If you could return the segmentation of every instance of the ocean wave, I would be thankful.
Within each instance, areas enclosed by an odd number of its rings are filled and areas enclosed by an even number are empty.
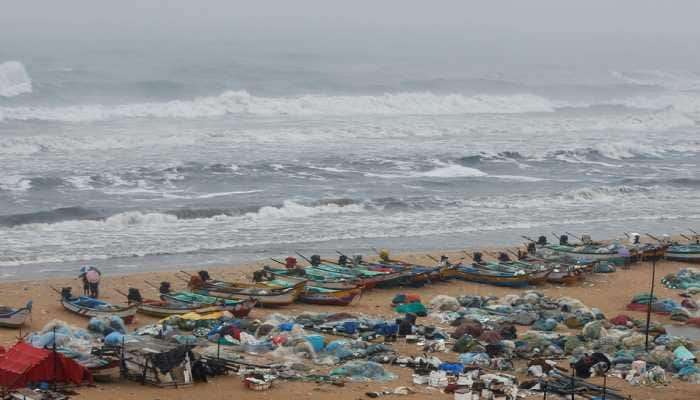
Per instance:
[[[245,209],[211,208],[184,208],[160,211],[149,211],[141,210],[125,211],[111,214],[106,210],[99,210],[80,207],[68,207],[31,213],[0,216],[0,226],[14,227],[18,229],[52,229],[60,225],[74,227],[83,223],[86,228],[101,225],[115,227],[126,227],[132,225],[161,225],[196,220],[213,219],[220,220],[229,218],[233,220],[242,219],[253,221],[307,218],[317,215],[364,212],[366,205],[347,199],[327,199],[311,205],[305,205],[288,199],[278,206],[249,207]]]
[[[676,71],[652,70],[640,70],[636,71],[611,71],[612,76],[628,84],[643,86],[655,86],[667,89],[676,90],[695,90],[700,89],[700,76],[692,72]]]
[[[0,96],[5,97],[13,97],[22,94],[32,92],[32,82],[23,64],[17,61],[10,61],[6,62],[0,63]],[[0,121],[3,121],[3,114],[0,110]]]
[[[244,91],[227,91],[218,96],[196,98],[192,100],[181,100],[159,103],[124,104],[115,106],[94,105],[71,106],[50,108],[44,107],[5,107],[0,109],[6,120],[34,120],[68,122],[81,122],[109,120],[119,118],[204,118],[217,117],[229,114],[243,114],[269,116],[286,115],[298,116],[335,115],[437,115],[493,113],[497,114],[543,112],[555,112],[552,102],[542,97],[530,94],[465,96],[460,94],[440,95],[429,93],[406,93],[386,94],[378,96],[340,96],[308,95],[296,97],[260,97],[251,95]]]

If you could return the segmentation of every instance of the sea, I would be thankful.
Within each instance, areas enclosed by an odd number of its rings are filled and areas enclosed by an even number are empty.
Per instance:
[[[172,48],[166,56],[144,49],[95,50],[78,55],[79,50],[42,54],[0,53],[0,278],[9,280],[72,276],[82,265],[93,265],[110,274],[228,265],[295,254],[371,253],[373,248],[387,248],[396,253],[522,245],[525,237],[590,234],[595,238],[624,238],[624,232],[676,234],[700,229],[700,73],[680,68],[583,67],[542,64],[432,69],[400,59],[353,59],[344,55],[288,52],[188,56]]]

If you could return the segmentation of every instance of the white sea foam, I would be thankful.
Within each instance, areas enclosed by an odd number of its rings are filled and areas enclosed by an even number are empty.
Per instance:
[[[439,167],[423,172],[411,173],[409,177],[443,178],[453,178],[476,177],[483,177],[489,175],[479,169],[462,166],[457,164],[437,163]]]
[[[5,97],[13,97],[22,94],[32,92],[32,82],[23,64],[17,61],[7,61],[9,62],[0,63],[0,96]],[[3,121],[3,114],[0,109],[0,121]]]
[[[440,115],[494,113],[499,114],[541,112],[554,112],[554,107],[550,101],[542,97],[530,94],[465,96],[460,94],[440,95],[429,93],[399,93],[374,96],[339,96],[309,95],[294,97],[263,97],[253,96],[244,91],[227,91],[218,96],[196,98],[192,100],[179,100],[161,103],[149,103],[127,104],[114,106],[94,105],[71,106],[50,108],[46,107],[10,107],[0,108],[6,120],[37,120],[71,122],[99,121],[120,118],[200,118],[215,117],[231,114],[244,114],[269,116],[280,115],[312,116],[317,115]]]
[[[695,73],[683,71],[647,70],[639,70],[630,72],[616,71],[611,71],[612,76],[629,84],[645,86],[657,86],[668,89],[677,90],[693,90],[700,89],[700,77]]]
[[[4,175],[0,174],[0,190],[8,191],[13,192],[25,192],[32,188],[31,180],[25,177],[16,175]]]

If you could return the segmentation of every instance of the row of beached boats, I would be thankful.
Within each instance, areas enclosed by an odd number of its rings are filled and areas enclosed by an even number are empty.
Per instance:
[[[562,285],[574,284],[593,270],[596,264],[606,262],[620,265],[635,261],[664,257],[668,259],[687,261],[700,261],[700,243],[690,241],[686,244],[672,243],[668,240],[654,238],[658,243],[641,243],[638,234],[628,234],[631,243],[614,242],[608,243],[594,242],[584,235],[579,239],[580,243],[568,243],[568,235],[559,235],[559,244],[550,244],[543,235],[536,240],[528,238],[527,252],[509,250],[495,254],[484,252],[468,253],[454,264],[445,256],[438,260],[429,256],[435,264],[423,265],[391,259],[386,251],[378,252],[381,258],[376,262],[368,262],[357,256],[350,258],[342,254],[337,260],[331,261],[314,254],[310,259],[298,254],[308,262],[308,266],[300,266],[292,256],[283,261],[272,260],[284,266],[277,268],[267,266],[254,274],[253,282],[234,282],[212,279],[205,270],[195,275],[180,271],[179,277],[188,284],[186,290],[172,291],[169,283],[164,282],[159,286],[147,283],[159,291],[159,297],[155,299],[144,299],[138,289],[130,288],[127,293],[121,292],[128,300],[127,305],[117,305],[84,296],[74,296],[69,287],[60,290],[61,303],[66,310],[86,317],[119,316],[129,324],[137,312],[156,317],[165,317],[193,312],[200,313],[227,311],[238,317],[246,316],[254,306],[276,307],[288,305],[298,301],[311,304],[347,306],[360,297],[363,292],[375,288],[403,286],[420,286],[428,283],[456,279],[500,286],[521,287],[541,284],[547,282]],[[26,306],[18,309],[0,307],[0,326],[11,327],[21,326],[31,313],[31,301]],[[490,256],[492,260],[486,261],[483,256]]]

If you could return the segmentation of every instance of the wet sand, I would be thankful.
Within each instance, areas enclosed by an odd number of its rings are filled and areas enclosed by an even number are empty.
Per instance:
[[[212,400],[233,398],[260,399],[280,398],[288,396],[299,399],[341,400],[367,398],[364,392],[411,385],[417,393],[405,398],[452,398],[452,394],[443,394],[439,390],[411,384],[411,370],[397,367],[388,367],[400,377],[388,383],[349,383],[344,388],[310,383],[276,381],[269,392],[253,392],[245,389],[239,377],[231,376],[218,377],[204,383],[181,389],[158,389],[131,382],[100,383],[95,387],[79,387],[76,398],[89,400],[120,399],[148,400],[155,399],[192,399],[198,396]],[[608,318],[624,313],[636,318],[644,318],[645,313],[626,311],[625,306],[635,294],[649,290],[651,271],[650,263],[643,263],[609,274],[592,274],[576,286],[566,287],[547,284],[535,288],[550,297],[568,296],[579,299],[589,306],[601,309]],[[433,284],[417,289],[409,288],[375,289],[368,292],[348,307],[317,306],[297,304],[277,309],[254,309],[250,317],[263,319],[265,315],[275,312],[293,314],[305,311],[340,311],[397,317],[389,304],[396,293],[417,293],[426,304],[437,294],[455,296],[467,294],[503,296],[512,293],[521,293],[524,289],[502,288],[468,282],[454,281]],[[20,307],[30,299],[35,301],[30,330],[39,330],[49,321],[56,318],[77,326],[86,327],[87,320],[64,310],[59,302],[59,295],[51,289],[72,286],[74,293],[79,292],[80,284],[77,278],[28,282],[24,281],[0,283],[0,304]],[[185,286],[174,272],[150,272],[119,276],[106,276],[101,287],[102,299],[113,302],[123,302],[124,298],[114,290],[137,286],[145,298],[156,298],[158,293],[144,282],[171,281],[175,289]],[[659,387],[632,386],[616,378],[608,378],[609,385],[636,399],[700,400],[700,385],[692,385],[673,378],[670,385]],[[251,281],[252,272],[268,262],[259,262],[237,266],[209,268],[211,276],[216,279]],[[657,264],[655,292],[657,296],[679,299],[677,290],[666,289],[658,280],[665,275],[683,268],[688,264],[664,261]],[[0,344],[6,346],[17,340],[20,331],[0,328]],[[407,261],[428,264],[432,263],[425,255],[402,255],[395,257]],[[154,318],[137,314],[137,319],[130,329],[154,322]],[[397,344],[403,354],[419,354],[420,350],[415,345]],[[445,361],[456,359],[456,353],[439,353],[436,355]],[[653,321],[672,323],[667,317],[653,315]],[[418,323],[428,324],[437,322],[422,317]],[[461,258],[462,254],[449,254],[453,259]]]

